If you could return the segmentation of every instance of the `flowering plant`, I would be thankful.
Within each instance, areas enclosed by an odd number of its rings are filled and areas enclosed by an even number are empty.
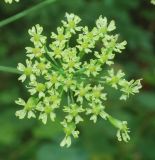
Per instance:
[[[126,41],[118,42],[119,36],[111,33],[116,29],[113,19],[110,23],[107,22],[107,18],[101,16],[97,19],[95,27],[90,30],[87,26],[83,27],[78,24],[81,20],[77,15],[66,13],[66,21],[62,21],[62,26],[58,27],[56,33],[52,32],[51,37],[50,44],[47,44],[47,37],[42,34],[43,28],[38,24],[29,29],[30,40],[34,45],[30,47],[26,47],[26,55],[27,57],[25,65],[19,63],[17,68],[23,74],[18,78],[22,82],[26,81],[29,94],[30,92],[30,97],[26,101],[20,98],[15,102],[19,105],[23,106],[23,109],[17,111],[15,115],[22,119],[25,117],[30,118],[39,118],[45,125],[49,117],[53,121],[55,121],[58,109],[64,113],[61,123],[64,130],[65,136],[60,145],[69,147],[71,144],[71,137],[77,138],[79,133],[77,126],[80,122],[84,121],[84,114],[90,116],[90,120],[96,123],[99,117],[110,122],[117,130],[117,136],[118,140],[128,142],[129,138],[129,131],[126,121],[121,121],[113,117],[108,113],[106,112],[105,101],[109,98],[104,85],[108,85],[121,92],[120,100],[126,100],[131,95],[138,93],[141,86],[140,79],[127,81],[125,78],[125,73],[121,70],[115,71],[111,66],[114,62],[115,53],[121,53],[127,43]],[[67,101],[66,104],[62,103],[62,97],[66,97]],[[102,47],[100,49],[95,45],[101,43]],[[75,41],[77,45],[72,45]]]

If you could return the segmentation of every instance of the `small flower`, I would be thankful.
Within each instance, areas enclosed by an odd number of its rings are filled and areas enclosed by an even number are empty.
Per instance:
[[[53,43],[54,44],[57,46],[60,46],[65,44],[71,36],[69,32],[65,33],[65,31],[63,27],[58,27],[57,30],[58,33],[56,35],[53,31],[51,34],[51,38],[55,40]]]
[[[83,118],[78,114],[84,112],[85,110],[81,107],[83,106],[79,106],[76,104],[72,104],[69,106],[64,106],[64,107],[63,111],[68,113],[69,114],[65,117],[69,123],[70,122],[75,118],[75,123],[77,124],[81,121],[83,121]]]
[[[115,52],[121,53],[124,48],[125,50],[125,46],[127,43],[128,42],[124,41],[120,43],[116,43],[116,45],[114,49]]]
[[[90,104],[91,108],[89,108],[85,111],[88,111],[86,113],[87,115],[92,114],[92,117],[91,115],[90,120],[92,120],[95,124],[97,120],[98,115],[99,116],[106,120],[108,116],[108,114],[104,111],[105,107],[100,103],[90,103],[89,106]]]
[[[130,140],[130,136],[127,134],[130,132],[127,127],[127,122],[125,121],[122,122],[122,127],[117,131],[117,135],[118,141],[122,141],[123,139],[124,142],[128,142]]]
[[[47,78],[45,79],[49,81],[46,82],[47,88],[52,88],[50,87],[54,86],[56,90],[61,84],[62,86],[61,81],[63,80],[61,75],[54,71],[52,73],[48,74],[47,74],[45,78]]]
[[[63,52],[65,45],[63,44],[58,45],[60,46],[56,46],[56,45],[52,43],[51,45],[50,43],[50,47],[52,51],[50,52],[49,53],[50,57],[55,57],[56,59],[60,59],[64,56],[63,55],[64,50]]]
[[[62,147],[66,145],[68,148],[71,144],[71,134],[74,138],[78,138],[79,133],[80,132],[76,130],[76,127],[75,123],[71,122],[67,123],[65,120],[60,124],[62,124],[64,128],[65,136],[63,140],[61,141],[60,146]]]
[[[111,61],[113,60],[115,56],[116,55],[111,52],[108,52],[110,51],[106,48],[101,48],[101,55],[100,53],[96,51],[95,54],[95,55],[98,59],[101,64],[106,64],[110,66],[111,65],[115,62]]]
[[[47,97],[48,100],[47,101],[49,101],[49,105],[51,105],[51,103],[54,108],[58,108],[60,104],[61,100],[61,94],[60,96],[59,92],[55,91],[57,90],[52,89],[47,93],[49,93],[49,97]],[[46,99],[44,100],[46,101]],[[47,103],[48,102],[46,102],[46,103]]]
[[[63,87],[64,91],[68,92],[66,91],[70,90],[68,89],[75,90],[76,86],[76,82],[71,75],[63,79]]]
[[[100,35],[103,36],[107,31],[107,19],[105,16],[104,19],[101,15],[97,20],[96,22],[96,26],[99,30]]]
[[[50,61],[49,63],[46,59],[42,58],[40,58],[40,61],[38,61],[36,60],[34,64],[33,68],[35,68],[35,74],[38,76],[43,75],[47,75],[48,73],[48,71],[51,67]]]
[[[112,54],[112,52],[114,52],[121,53],[123,49],[124,51],[125,47],[125,46],[127,43],[128,42],[124,41],[120,43],[117,42],[119,36],[117,35],[106,35],[102,40],[103,43],[106,49],[106,52],[108,52],[108,54]]]
[[[79,69],[81,64],[80,59],[80,58],[76,56],[77,51],[76,50],[75,48],[70,49],[72,50],[67,50],[69,51],[65,54],[67,55],[64,55],[64,63],[62,65],[64,70],[68,70],[69,73],[74,73],[75,71],[75,70]],[[72,53],[73,52],[75,53]]]
[[[105,35],[106,32],[110,32],[114,30],[115,30],[116,26],[115,27],[115,22],[112,20],[108,26],[107,19],[105,16],[104,18],[101,16],[97,19],[96,24],[96,25],[99,31],[99,35],[101,36]]]
[[[41,98],[45,96],[45,93],[44,92],[46,88],[46,85],[45,84],[34,81],[32,81],[28,84],[31,86],[27,87],[29,92],[30,92],[31,95],[35,95],[33,94],[38,93],[38,97]]]
[[[89,84],[85,86],[84,85],[83,81],[77,88],[75,91],[75,96],[77,96],[77,102],[81,102],[82,103],[84,98],[86,98],[88,101],[90,97],[90,92],[89,92],[91,89],[90,84]]]
[[[95,43],[99,38],[99,37],[96,32],[96,28],[92,28],[94,29],[91,31],[89,31],[87,26],[83,28],[83,34],[79,34],[79,36],[77,40],[77,41],[79,45],[77,45],[77,47],[82,54],[83,52],[87,54],[92,51],[90,50],[92,49],[95,47]]]
[[[78,52],[76,48],[74,47],[70,48],[65,49],[64,53],[63,51],[63,62],[66,62],[70,60],[71,59],[76,59],[78,62],[80,59],[78,55],[77,57],[78,53]]]
[[[26,47],[25,50],[26,48],[26,53],[28,53],[27,56],[28,57],[31,59],[35,58],[34,57],[38,58],[42,57],[45,52],[45,51],[44,47],[39,48],[41,47],[33,47],[35,48],[31,47]]]
[[[24,109],[16,111],[16,113],[15,113],[18,118],[19,116],[19,119],[23,119],[26,115],[27,114],[28,119],[32,118],[36,118],[36,116],[34,112],[35,109],[37,105],[38,101],[38,99],[33,97],[30,97],[26,103],[23,99],[20,98],[14,102],[19,105],[24,106]]]
[[[39,105],[38,103],[37,110],[40,111],[39,120],[41,120],[45,125],[47,122],[48,114],[49,116],[51,120],[51,121],[55,121],[56,115],[54,112],[55,107],[54,109],[53,105],[45,104],[40,103]]]
[[[33,72],[33,69],[32,62],[28,60],[26,60],[26,66],[22,65],[24,64],[18,63],[17,69],[23,73],[18,79],[19,80],[23,82],[25,81],[27,77],[30,77],[30,80],[35,80],[36,78]]]
[[[125,75],[120,69],[116,74],[116,76],[113,69],[110,70],[108,70],[108,74],[110,75],[104,77],[104,78],[106,81],[108,83],[113,87],[116,89],[118,89],[119,82],[120,83],[122,83],[122,77],[126,76]]]
[[[91,58],[90,63],[85,62],[83,66],[86,70],[85,71],[84,73],[89,77],[91,76],[89,75],[97,76],[102,69],[101,70],[101,65],[96,61],[98,60],[92,60]]]
[[[96,102],[97,103],[102,101],[100,100],[106,100],[107,99],[106,96],[107,94],[102,92],[104,88],[105,87],[103,87],[100,85],[96,86],[96,85],[92,88],[91,95],[92,101]]]
[[[70,14],[66,13],[67,23],[66,21],[62,21],[63,25],[66,27],[68,32],[76,34],[75,33],[76,31],[80,31],[82,27],[76,25],[82,20],[79,18],[79,17],[73,14]]]
[[[142,87],[141,82],[140,84],[141,79],[135,81],[133,80],[129,81],[129,82],[124,79],[122,81],[121,80],[119,84],[122,88],[121,91],[123,92],[122,97],[121,95],[120,100],[126,100],[129,96],[130,94],[133,95],[136,93],[139,93],[139,89],[143,88]]]
[[[92,43],[93,46],[95,46],[95,43],[99,38],[97,30],[97,29],[95,26],[90,32],[89,29],[86,25],[84,28],[83,26],[82,32],[83,30],[83,34],[79,34],[79,36],[77,40],[77,42],[81,40],[85,41],[89,41],[87,42]]]
[[[31,39],[30,39],[34,44],[35,47],[42,47],[45,43],[47,38],[45,36],[41,35],[43,31],[43,27],[42,27],[38,24],[34,26],[33,25],[32,29],[29,29],[28,32],[31,37]]]
[[[114,125],[118,130],[116,135],[119,141],[123,141],[122,140],[126,142],[127,142],[131,139],[130,138],[128,134],[130,132],[128,127],[127,126],[127,122],[125,121],[121,121],[114,118],[110,116],[108,116],[108,119],[112,125]]]

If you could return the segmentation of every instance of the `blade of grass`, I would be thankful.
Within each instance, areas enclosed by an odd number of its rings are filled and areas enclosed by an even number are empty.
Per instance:
[[[0,27],[2,27],[19,19],[31,13],[32,12],[33,12],[37,10],[39,10],[44,7],[50,4],[51,3],[55,2],[57,0],[47,0],[45,1],[44,1],[32,7],[33,8],[28,9],[16,14],[16,15],[10,17],[4,20],[0,21]]]
[[[15,68],[11,67],[0,66],[0,73],[2,71],[3,72],[7,72],[16,74],[20,74],[22,73]]]

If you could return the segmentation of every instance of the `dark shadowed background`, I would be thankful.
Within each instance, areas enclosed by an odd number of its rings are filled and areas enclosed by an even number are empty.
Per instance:
[[[0,66],[7,66],[16,67],[18,62],[23,62],[25,59],[25,47],[30,45],[29,37],[27,30],[37,23],[44,27],[44,34],[49,36],[51,31],[55,31],[61,20],[64,16],[65,12],[73,13],[79,15],[82,19],[82,25],[92,26],[97,18],[101,15],[105,16],[110,20],[115,19],[117,28],[116,32],[120,34],[121,39],[127,40],[128,44],[126,49],[123,54],[119,54],[116,58],[115,62],[115,67],[121,68],[127,75],[127,79],[138,78],[143,78],[143,88],[140,93],[132,97],[126,102],[119,101],[115,93],[111,92],[111,100],[109,101],[108,110],[116,117],[122,120],[127,120],[131,131],[131,141],[127,143],[118,142],[115,135],[116,130],[108,123],[103,120],[99,120],[95,125],[87,119],[78,127],[81,133],[79,139],[74,141],[72,145],[69,149],[60,148],[59,143],[63,137],[63,133],[59,124],[49,122],[46,126],[36,120],[20,120],[14,116],[14,112],[20,108],[13,101],[19,97],[27,97],[28,94],[24,86],[17,79],[19,75],[8,73],[0,72],[0,160],[155,160],[155,6],[151,5],[149,0],[57,0],[57,1],[34,12],[14,22],[0,28]],[[0,5],[0,20],[4,19],[31,7],[43,1],[41,0],[23,0],[19,3],[14,3],[11,5],[6,4],[1,0]]]

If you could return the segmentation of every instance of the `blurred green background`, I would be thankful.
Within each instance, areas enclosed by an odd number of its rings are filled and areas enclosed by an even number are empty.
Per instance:
[[[88,119],[78,127],[81,133],[79,140],[74,140],[72,146],[68,149],[60,148],[59,143],[63,137],[63,133],[59,124],[50,122],[45,126],[40,122],[36,120],[18,120],[13,113],[20,108],[13,101],[19,97],[27,97],[28,95],[24,86],[17,80],[18,75],[9,73],[0,72],[0,160],[155,160],[155,6],[151,5],[149,0],[57,0],[57,1],[16,21],[0,28],[0,65],[7,66],[16,67],[18,62],[23,62],[25,59],[25,47],[30,45],[29,38],[27,31],[33,25],[38,23],[43,26],[45,35],[50,35],[50,31],[55,31],[56,27],[60,24],[60,20],[63,19],[65,12],[74,13],[81,17],[83,25],[93,26],[94,22],[99,15],[107,16],[109,20],[115,19],[117,27],[117,33],[120,33],[122,39],[127,40],[128,44],[124,54],[117,55],[115,66],[123,69],[126,74],[128,79],[135,78],[143,78],[143,88],[139,94],[130,98],[127,102],[118,101],[118,98],[115,93],[111,92],[111,99],[108,103],[108,109],[112,115],[122,120],[127,120],[131,131],[131,140],[128,144],[118,142],[115,136],[116,130],[107,121],[99,120],[97,124],[92,124]],[[8,5],[1,0],[0,5],[0,20],[4,19],[42,2],[42,0],[23,0],[19,3],[15,3]]]

